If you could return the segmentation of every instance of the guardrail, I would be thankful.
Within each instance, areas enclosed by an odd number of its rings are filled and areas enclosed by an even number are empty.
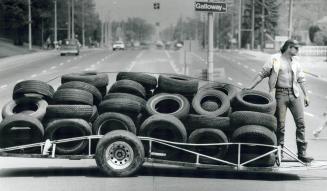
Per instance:
[[[327,46],[301,46],[299,50],[299,55],[304,56],[326,56],[327,54]]]

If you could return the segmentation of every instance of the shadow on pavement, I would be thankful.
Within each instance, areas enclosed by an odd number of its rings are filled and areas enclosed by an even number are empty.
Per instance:
[[[248,172],[242,171],[238,172],[234,171],[227,171],[207,170],[169,169],[159,168],[143,167],[135,176],[150,176],[173,177],[201,178],[224,179],[242,179],[259,180],[282,181],[299,180],[301,179],[298,175],[294,174],[283,173],[277,172]],[[59,176],[76,176],[95,177],[99,177],[108,178],[96,167],[59,167],[37,168],[15,168],[5,169],[5,168],[0,171],[0,177],[46,177],[50,176],[54,177]]]

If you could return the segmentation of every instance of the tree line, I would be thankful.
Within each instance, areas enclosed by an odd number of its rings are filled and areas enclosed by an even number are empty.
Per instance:
[[[0,0],[0,36],[11,39],[15,45],[21,45],[28,40],[28,0]],[[34,45],[42,45],[49,37],[53,42],[54,38],[54,0],[31,0],[32,31],[32,40]],[[82,42],[82,19],[84,14],[85,24],[85,33],[86,43],[90,43],[93,41],[100,41],[101,37],[101,22],[98,13],[96,13],[94,0],[82,0],[75,4],[75,13],[74,17],[75,21],[75,33],[79,41]],[[57,29],[58,41],[67,38],[68,8],[68,0],[57,0]],[[84,13],[82,12],[82,1],[84,4]]]

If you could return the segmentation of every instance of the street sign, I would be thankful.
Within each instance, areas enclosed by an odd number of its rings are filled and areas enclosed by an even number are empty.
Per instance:
[[[200,11],[215,12],[227,12],[227,6],[225,2],[195,2],[194,6],[196,11]]]

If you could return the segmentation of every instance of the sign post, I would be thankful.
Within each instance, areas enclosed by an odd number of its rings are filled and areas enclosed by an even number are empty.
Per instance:
[[[204,11],[208,12],[208,41],[207,64],[207,71],[208,75],[207,76],[209,81],[213,81],[214,79],[213,72],[214,74],[213,57],[213,40],[214,42],[213,35],[213,12],[225,12],[227,11],[227,7],[226,3],[220,2],[212,2],[212,0],[207,1],[209,2],[195,2],[195,10],[198,11]]]

